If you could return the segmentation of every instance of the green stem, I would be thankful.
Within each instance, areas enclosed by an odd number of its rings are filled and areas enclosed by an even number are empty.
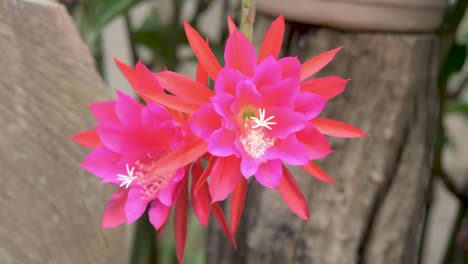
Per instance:
[[[250,40],[252,40],[253,30],[253,26],[255,19],[255,0],[242,0],[241,7],[241,18],[240,31]]]
[[[136,223],[134,238],[132,251],[131,252],[129,264],[153,264],[157,263],[157,255],[156,234],[154,228],[149,221],[148,212],[147,210],[142,216]]]

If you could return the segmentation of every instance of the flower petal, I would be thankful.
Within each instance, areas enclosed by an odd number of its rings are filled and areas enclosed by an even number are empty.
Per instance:
[[[241,178],[236,188],[233,193],[231,201],[230,220],[230,226],[231,234],[235,235],[238,229],[238,227],[240,223],[243,210],[247,192],[248,183],[246,179]]]
[[[231,34],[238,30],[237,29],[236,25],[233,20],[231,14],[229,14],[228,17],[227,21],[228,25],[229,34]]]
[[[97,148],[101,146],[102,144],[96,131],[97,130],[86,130],[88,131],[83,131],[78,133],[71,136],[71,139],[75,141],[77,143],[83,146],[91,148]]]
[[[237,245],[235,240],[229,229],[223,212],[221,206],[217,203],[213,203],[211,206],[212,211],[215,218],[221,228],[223,232],[230,241],[233,246],[234,246],[235,250],[237,250]]]
[[[86,156],[84,160],[82,161],[81,166],[82,167],[93,174],[102,179],[107,179],[111,178],[115,180],[117,176],[116,174],[117,172],[114,167],[121,159],[120,155],[104,147],[101,147],[94,150]]]
[[[270,106],[286,107],[290,108],[293,106],[295,98],[296,98],[300,90],[299,82],[296,81],[292,78],[288,78],[279,81],[274,85],[263,86],[259,88],[259,92],[263,95],[264,100],[263,101],[264,104]]]
[[[163,88],[167,90],[173,94],[181,98],[186,100],[191,103],[198,105],[202,105],[209,102],[211,97],[214,95],[214,92],[208,89],[208,87],[183,75],[170,71],[166,70],[158,73],[156,75]]]
[[[228,68],[223,68],[218,75],[218,77],[215,82],[215,87],[214,87],[216,94],[225,93],[232,94],[230,95],[235,95],[238,82],[245,79],[248,78],[238,71],[239,70]]]
[[[313,162],[310,162],[308,165],[302,166],[303,169],[311,175],[316,178],[322,181],[329,183],[335,184],[335,180],[333,179],[329,176],[320,168]]]
[[[266,130],[268,135],[273,138],[286,138],[290,134],[300,130],[306,126],[308,122],[304,115],[300,113],[295,112],[290,109],[286,107],[271,107],[266,110],[266,118],[273,116],[275,117],[270,121],[276,122],[276,124],[272,126],[272,130]]]
[[[204,85],[208,85],[208,74],[201,64],[199,63],[197,63],[196,80],[197,81],[202,84]]]
[[[291,134],[285,139],[277,139],[273,147],[269,148],[266,152],[264,158],[270,160],[278,159],[291,165],[303,165],[307,164],[309,160],[308,158],[307,151],[303,144],[296,138],[295,134]]]
[[[343,122],[338,121],[330,119],[320,118],[315,118],[309,122],[316,127],[320,132],[320,133],[331,136],[343,138],[355,138],[359,137],[368,136],[367,133],[357,128]]]
[[[281,65],[277,62],[273,56],[269,56],[264,59],[257,65],[255,70],[255,74],[252,80],[259,89],[264,86],[271,85],[275,84],[282,79],[282,70]]]
[[[183,113],[191,114],[197,110],[200,106],[200,105],[192,103],[172,95],[169,95],[162,92],[153,91],[149,91],[145,90],[146,91],[137,91],[143,97],[154,102],[175,110],[179,111]]]
[[[115,112],[117,116],[123,125],[129,128],[138,128],[141,126],[140,119],[140,114],[143,108],[143,106],[130,96],[122,92],[117,90],[117,100],[115,106]]]
[[[281,160],[270,160],[260,165],[255,177],[260,184],[268,188],[275,188],[279,183],[281,179],[282,173],[282,164]]]
[[[175,208],[174,219],[174,232],[176,247],[176,253],[179,263],[184,263],[184,253],[186,244],[187,228],[187,220],[188,200],[187,179],[185,179],[183,183],[182,191],[180,196]]]
[[[200,176],[196,182],[195,191],[196,193],[205,185],[206,181],[206,180],[210,174],[213,167],[215,163],[217,158],[213,156],[209,156],[211,157],[208,160],[208,165]]]
[[[194,53],[198,60],[211,78],[215,81],[218,74],[221,69],[221,67],[216,57],[210,49],[208,45],[204,40],[193,27],[191,27],[184,19],[184,27],[187,38],[190,45]]]
[[[216,113],[212,104],[206,104],[193,114],[189,120],[189,126],[192,131],[204,140],[208,140],[209,136],[216,130],[221,128],[221,120],[220,116]]]
[[[102,217],[102,228],[110,228],[118,226],[126,221],[125,208],[125,203],[127,198],[128,190],[125,188],[119,188],[111,197],[107,204],[106,208]]]
[[[277,189],[283,199],[291,210],[300,217],[306,220],[309,220],[309,208],[306,200],[301,190],[293,176],[289,170],[283,165],[283,175]]]
[[[238,153],[238,152],[233,143],[236,137],[235,133],[232,131],[224,128],[220,128],[212,133],[209,139],[208,144],[208,152],[214,156],[225,157]]]
[[[217,114],[221,115],[217,117],[217,121],[221,118],[225,128],[232,130],[236,129],[238,126],[235,114],[234,114],[233,110],[238,110],[233,108],[233,104],[237,98],[227,93],[219,93],[211,99],[212,105]]]
[[[301,83],[301,90],[305,92],[309,92],[317,94],[328,100],[334,97],[343,92],[346,86],[349,81],[335,76],[329,76],[327,77],[319,78],[315,78],[305,82]]]
[[[203,169],[199,161],[193,164],[191,174],[192,174],[191,197],[193,212],[200,222],[202,226],[207,226],[209,221],[210,198],[206,182],[207,179],[201,180],[201,176],[203,173]],[[200,183],[200,187],[197,191],[197,188]]]
[[[284,17],[282,13],[271,25],[266,34],[263,42],[260,49],[257,62],[259,62],[266,58],[267,56],[272,55],[276,59],[281,49],[285,26]]]
[[[307,153],[308,160],[314,160],[323,158],[329,154],[333,152],[330,146],[328,141],[317,129],[310,125],[307,126],[307,127],[296,133],[297,139],[305,146]]]
[[[328,51],[318,55],[317,56],[310,59],[302,64],[301,71],[301,80],[304,80],[308,78],[316,73],[326,66],[335,56],[342,48],[343,47],[339,47],[339,48]]]
[[[175,199],[177,199],[177,188],[180,184],[180,182],[183,178],[185,173],[185,169],[183,168],[179,168],[173,176],[171,176],[171,180],[169,184],[164,188],[159,191],[159,193],[158,197],[161,203],[167,206],[171,206],[175,203]]]
[[[259,166],[259,162],[249,157],[247,156],[249,155],[244,155],[242,158],[241,163],[241,167],[240,167],[242,175],[247,179],[253,175],[258,171]]]
[[[212,199],[212,203],[226,199],[228,195],[232,192],[237,185],[241,177],[239,166],[240,160],[233,155],[231,156],[217,159],[211,171],[209,189]]]
[[[148,212],[150,222],[156,230],[160,230],[166,222],[169,216],[171,208],[165,205],[156,199],[152,201],[150,208]]]
[[[228,39],[226,43],[224,56],[225,60],[225,67],[230,68],[236,69],[247,76],[252,77],[254,74],[256,63],[256,55],[255,50],[253,46],[250,42],[244,35],[241,31],[236,31],[231,34]]]
[[[115,113],[115,107],[116,101],[108,101],[106,102],[100,102],[92,104],[89,108],[93,115],[99,123],[114,123],[119,124],[120,122],[118,118]]]
[[[321,113],[324,108],[326,103],[325,99],[318,95],[313,93],[306,92],[302,92],[296,97],[295,104],[295,111],[297,112],[301,112],[306,118],[308,120],[312,119],[316,117]]]
[[[129,189],[128,196],[125,206],[125,213],[127,220],[127,224],[130,224],[137,220],[144,213],[149,202],[149,200],[143,199],[141,194],[142,192],[140,188],[136,187],[133,187]]]

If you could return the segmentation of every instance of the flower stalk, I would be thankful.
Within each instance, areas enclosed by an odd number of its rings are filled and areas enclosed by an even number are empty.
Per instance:
[[[253,30],[253,26],[255,19],[255,15],[256,11],[255,6],[255,0],[242,0],[241,7],[241,17],[240,30],[250,41],[252,40]]]

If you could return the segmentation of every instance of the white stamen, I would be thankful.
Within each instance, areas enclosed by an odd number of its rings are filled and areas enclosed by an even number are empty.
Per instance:
[[[269,126],[271,125],[275,125],[278,123],[269,121],[272,120],[275,116],[273,115],[266,119],[265,118],[266,113],[266,109],[259,109],[260,118],[254,117],[250,117],[255,123],[255,125],[251,128],[254,129],[261,127],[264,127],[270,130],[272,130],[273,129]]]
[[[128,189],[130,185],[130,184],[138,177],[133,175],[135,167],[133,167],[130,169],[128,164],[126,164],[127,175],[117,174],[118,181],[119,180],[123,182],[120,184],[120,188],[124,186]]]

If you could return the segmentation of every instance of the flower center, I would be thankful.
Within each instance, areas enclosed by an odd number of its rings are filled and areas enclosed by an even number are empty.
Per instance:
[[[250,116],[250,120],[245,120],[244,125],[245,129],[243,134],[240,138],[240,141],[244,150],[249,156],[255,160],[258,160],[262,159],[265,153],[270,147],[274,146],[276,139],[270,137],[265,133],[264,128],[271,130],[270,125],[276,125],[276,122],[270,121],[275,117],[273,116],[265,119],[266,109],[259,109],[259,118],[254,116]]]

